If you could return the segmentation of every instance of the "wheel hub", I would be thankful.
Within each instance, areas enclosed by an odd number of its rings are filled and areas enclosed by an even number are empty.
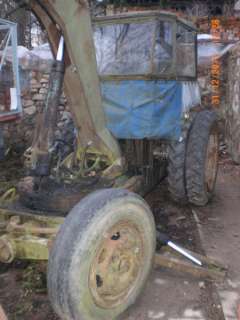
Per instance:
[[[137,228],[132,223],[126,222],[121,222],[116,225],[107,232],[104,236],[91,267],[89,283],[91,292],[97,305],[106,308],[112,308],[122,303],[127,297],[133,288],[138,278],[143,258],[143,243],[141,234]]]

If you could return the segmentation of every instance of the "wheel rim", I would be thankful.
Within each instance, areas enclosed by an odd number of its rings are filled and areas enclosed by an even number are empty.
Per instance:
[[[90,291],[97,305],[104,308],[110,309],[122,304],[129,296],[133,290],[141,272],[141,267],[143,263],[143,241],[141,232],[138,229],[132,222],[118,222],[108,231],[104,235],[100,245],[96,253],[94,260],[90,269],[89,281]]]
[[[206,157],[205,170],[205,184],[208,192],[210,192],[214,189],[216,178],[217,173],[218,155],[218,134],[216,130],[213,130],[210,135],[209,138],[207,149]]]

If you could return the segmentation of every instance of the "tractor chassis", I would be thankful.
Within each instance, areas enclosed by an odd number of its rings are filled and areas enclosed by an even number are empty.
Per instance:
[[[56,212],[49,212],[41,210],[31,210],[19,204],[19,202],[17,198],[10,199],[11,193],[6,192],[0,202],[1,206],[0,207],[0,262],[9,263],[16,259],[37,260],[48,260],[49,250],[51,247],[59,229],[64,220],[63,213],[59,214]],[[142,176],[134,176],[130,178],[122,177],[122,183],[115,181],[115,187],[127,189],[128,190],[142,195],[147,192],[145,186]],[[85,196],[94,190],[92,186],[90,186],[77,194],[78,201]],[[9,196],[9,200],[5,198],[5,195]],[[74,198],[75,204],[76,202],[76,198]]]
[[[0,262],[5,263],[10,263],[16,259],[38,260],[47,261],[49,256],[49,252],[59,229],[64,220],[64,217],[48,216],[46,212],[34,212],[34,214],[30,212],[18,211],[0,208]],[[160,252],[155,254],[154,263],[155,267],[163,267],[177,272],[189,274],[194,277],[199,278],[218,280],[222,280],[226,277],[227,268],[221,265],[214,259],[186,250],[191,254],[203,262],[203,266],[197,266],[188,261],[184,260],[167,247],[163,247]]]

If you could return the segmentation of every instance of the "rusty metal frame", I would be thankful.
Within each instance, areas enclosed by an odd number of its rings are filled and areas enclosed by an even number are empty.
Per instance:
[[[58,232],[61,225],[64,221],[64,217],[52,216],[52,213],[37,211],[19,209],[15,210],[7,207],[15,203],[16,197],[11,200],[5,199],[0,204],[0,262],[7,263],[11,263],[14,259],[37,260],[48,260],[49,251]],[[122,188],[141,194],[142,187],[144,182],[142,176],[134,176],[134,177],[122,179],[119,182],[116,178],[115,188]]]
[[[48,260],[49,251],[60,226],[63,222],[65,218],[57,217],[48,217],[40,215],[35,215],[25,212],[11,210],[0,208],[0,262],[7,263],[11,263],[14,259],[43,260]]]
[[[47,261],[49,257],[49,252],[62,223],[64,222],[64,218],[56,217],[48,217],[39,215],[35,216],[25,212],[14,212],[2,209],[0,209],[0,262],[7,263],[11,263],[14,259],[43,260]],[[154,263],[155,267],[163,267],[182,273],[186,273],[198,278],[218,280],[222,281],[226,277],[227,271],[227,267],[222,265],[217,261],[211,258],[188,251],[192,255],[199,259],[203,264],[203,266],[197,266],[185,260],[183,260],[165,246],[160,253],[155,253]]]

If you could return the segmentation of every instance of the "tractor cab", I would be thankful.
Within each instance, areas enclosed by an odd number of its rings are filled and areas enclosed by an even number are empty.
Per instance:
[[[103,104],[107,118],[108,126],[111,132],[118,138],[136,139],[149,138],[161,138],[172,139],[179,138],[180,132],[180,120],[183,114],[193,107],[201,103],[199,87],[196,81],[197,73],[197,31],[192,24],[171,13],[161,12],[146,12],[109,17],[97,18],[94,24],[94,37],[98,70],[101,82]]]
[[[197,67],[196,63],[197,59],[196,34],[196,29],[191,24],[171,13],[151,12],[150,13],[125,15],[121,16],[100,18],[96,20],[94,31],[98,67],[98,71],[101,77],[135,78],[176,79],[192,80],[196,78]]]

